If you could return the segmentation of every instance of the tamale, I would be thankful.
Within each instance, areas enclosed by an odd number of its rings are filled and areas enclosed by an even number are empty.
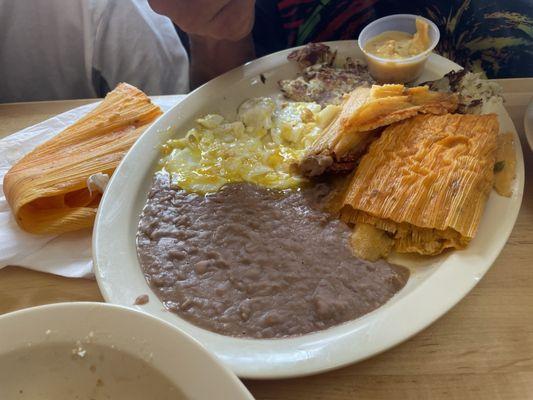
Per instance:
[[[324,130],[321,135],[317,138],[299,165],[299,169],[304,175],[311,176],[317,176],[321,174],[326,170],[347,171],[351,170],[355,166],[355,162],[359,157],[358,151],[365,148],[364,144],[368,142],[368,138],[372,136],[368,131],[361,134],[345,134],[344,121],[346,121],[354,111],[360,108],[369,98],[371,89],[366,87],[361,87],[356,89],[347,96],[344,101],[340,112]],[[355,149],[349,154],[340,149]],[[340,153],[340,157],[335,156]]]
[[[386,231],[394,237],[394,249],[398,252],[412,252],[430,255],[438,254],[447,248],[464,248],[475,235],[487,198],[492,186],[496,144],[499,127],[496,115],[470,115],[449,114],[441,116],[422,115],[397,123],[385,129],[381,137],[372,143],[367,154],[363,156],[357,169],[343,193],[337,199],[336,209],[340,212],[341,219],[348,223],[365,223]]]
[[[453,94],[430,91],[427,86],[408,88],[400,84],[375,85],[371,88],[361,87],[348,94],[343,102],[341,112],[314,142],[300,163],[299,168],[301,173],[308,176],[316,176],[328,171],[348,171],[353,169],[360,157],[366,150],[369,144],[379,136],[382,128],[393,123],[409,118],[421,113],[444,114],[455,111],[457,107],[457,96]]]
[[[4,177],[4,193],[20,227],[29,232],[40,234],[56,234],[91,227],[93,224],[101,194],[88,188],[88,178],[97,173],[111,175],[124,155],[139,136],[162,112],[142,91],[130,85],[122,83],[106,96],[104,100],[92,111],[48,141],[39,146],[16,163]]]

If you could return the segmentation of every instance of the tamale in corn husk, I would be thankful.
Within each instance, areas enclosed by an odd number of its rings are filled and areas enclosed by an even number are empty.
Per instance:
[[[453,94],[430,91],[427,86],[408,88],[400,84],[375,85],[370,88],[362,87],[355,90],[346,96],[340,113],[315,141],[302,160],[299,167],[301,173],[307,176],[316,176],[326,172],[350,171],[354,168],[361,155],[364,154],[369,144],[379,136],[383,127],[419,114],[444,114],[455,111],[457,107],[457,96]]]
[[[160,108],[153,104],[143,92],[130,85],[122,83],[105,97],[100,105],[50,140],[37,147],[16,163],[4,177],[4,193],[20,227],[29,232],[40,234],[56,234],[91,227],[93,224],[101,193],[88,187],[88,178],[96,174],[111,175],[124,155],[139,136],[161,113]]]
[[[474,236],[492,186],[496,144],[499,127],[496,115],[470,115],[448,114],[443,116],[421,115],[393,125],[385,129],[381,137],[371,145],[367,154],[363,156],[360,163],[343,193],[337,199],[333,207],[340,212],[341,219],[351,224],[364,223],[385,231],[394,238],[394,249],[398,252],[411,252],[429,255],[438,254],[447,248],[464,248]]]

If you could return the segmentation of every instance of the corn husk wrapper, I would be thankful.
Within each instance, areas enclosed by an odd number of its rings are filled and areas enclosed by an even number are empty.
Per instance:
[[[447,248],[464,248],[475,235],[488,196],[492,187],[496,142],[499,127],[496,115],[469,115],[450,114],[442,116],[421,115],[388,127],[379,139],[370,146],[369,151],[362,159],[355,173],[333,207],[340,212],[341,219],[348,223],[362,223],[369,224],[388,232],[394,237],[394,249],[399,252],[412,252],[431,255],[440,253]]]
[[[96,174],[106,174],[110,176],[124,155],[139,136],[162,112],[143,92],[130,85],[122,83],[105,97],[102,103],[92,111],[48,141],[39,146],[16,163],[4,177],[4,193],[20,227],[30,233],[43,234],[55,234],[92,227],[101,193],[88,188],[87,179]]]
[[[361,156],[366,152],[368,145],[378,137],[383,127],[412,117],[418,114],[444,114],[455,111],[459,100],[455,94],[430,91],[427,86],[408,88],[400,84],[390,84],[388,85],[375,85],[371,88],[361,87],[356,89],[345,97],[340,113],[315,141],[309,149],[300,164],[300,170],[304,175],[315,176],[327,171],[332,172],[352,170]]]

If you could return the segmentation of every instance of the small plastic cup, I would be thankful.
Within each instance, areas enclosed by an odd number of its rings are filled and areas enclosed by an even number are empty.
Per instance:
[[[414,81],[420,76],[424,69],[425,64],[429,56],[438,43],[440,38],[440,33],[438,28],[432,21],[420,16],[409,14],[396,14],[381,18],[367,25],[361,32],[358,39],[358,44],[365,56],[368,66],[370,74],[378,81],[384,83],[405,83]],[[428,31],[430,40],[430,45],[424,52],[408,58],[396,59],[389,59],[376,56],[365,51],[365,47],[368,41],[378,35],[386,31],[399,31],[408,33],[414,35],[416,32],[416,19],[420,19],[428,23],[429,27]]]

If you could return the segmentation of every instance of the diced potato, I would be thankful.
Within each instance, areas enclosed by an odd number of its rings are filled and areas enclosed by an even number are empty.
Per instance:
[[[221,116],[216,114],[209,114],[204,117],[197,120],[197,123],[203,127],[210,129],[212,129],[216,127],[221,124],[224,120],[225,119]]]
[[[163,158],[159,165],[172,175],[174,184],[184,189],[205,193],[218,190],[224,183],[245,181],[277,189],[285,189],[298,186],[306,180],[293,172],[289,167],[303,157],[303,150],[309,141],[314,139],[322,130],[316,122],[322,107],[316,103],[292,102],[279,106],[272,98],[256,98],[245,101],[239,108],[237,121],[227,121],[221,115],[211,114],[197,120],[197,127],[189,131],[184,139],[171,139],[162,148]]]
[[[371,225],[363,223],[358,223],[354,229],[351,238],[351,243],[354,254],[360,258],[371,261],[376,261],[381,258],[387,258],[393,246],[393,240],[386,232]]]
[[[316,121],[317,121],[319,126],[322,128],[324,128],[331,123],[331,122],[341,110],[341,107],[337,105],[328,105],[322,110],[318,113]]]

